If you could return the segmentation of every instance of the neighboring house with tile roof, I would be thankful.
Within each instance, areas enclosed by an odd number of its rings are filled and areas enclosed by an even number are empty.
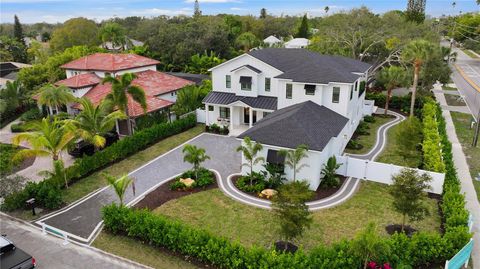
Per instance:
[[[74,96],[79,98],[83,97],[87,98],[95,104],[99,104],[111,91],[111,84],[102,84],[103,78],[108,75],[113,76],[120,76],[126,73],[135,73],[136,77],[131,84],[141,87],[145,92],[147,104],[147,113],[151,113],[163,110],[169,112],[169,108],[176,102],[177,91],[188,85],[196,84],[195,82],[165,73],[156,71],[156,66],[159,62],[155,60],[134,54],[121,54],[98,53],[83,57],[65,64],[60,67],[65,69],[67,79],[56,81],[55,85],[64,85],[71,89]],[[129,115],[133,120],[145,114],[140,105],[130,99],[128,100]],[[74,103],[67,106],[66,111],[71,114],[77,114],[81,109],[81,105]],[[117,125],[117,131],[121,134],[126,134],[126,121],[119,121]],[[51,111],[53,114],[57,111]]]
[[[365,92],[361,87],[362,82],[366,81],[371,65],[357,60],[339,56],[322,55],[305,49],[267,48],[248,52],[211,69],[213,90],[203,100],[206,106],[205,115],[207,125],[217,124],[229,127],[230,135],[242,138],[247,136],[264,145],[264,150],[259,154],[268,161],[284,160],[276,155],[279,149],[293,149],[302,144],[309,146],[308,156],[304,162],[316,166],[299,173],[299,178],[309,179],[311,189],[316,189],[320,183],[320,169],[330,156],[342,153],[362,118],[373,112],[371,102],[365,99]],[[291,179],[292,171],[285,167],[286,177]],[[257,166],[256,170],[263,170],[262,166]],[[242,169],[242,173],[247,173],[249,169]]]

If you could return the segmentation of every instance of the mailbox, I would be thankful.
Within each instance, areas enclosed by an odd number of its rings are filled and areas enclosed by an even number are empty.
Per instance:
[[[32,210],[32,214],[35,215],[36,215],[35,208],[35,198],[30,198],[32,199],[28,199],[26,202],[26,204],[27,208],[31,208]]]

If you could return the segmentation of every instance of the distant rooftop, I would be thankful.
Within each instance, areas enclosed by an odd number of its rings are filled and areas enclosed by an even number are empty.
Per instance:
[[[102,53],[96,53],[78,59],[65,64],[60,67],[65,69],[82,70],[94,70],[112,72],[129,69],[159,64],[161,62],[149,58],[134,54],[124,54]]]

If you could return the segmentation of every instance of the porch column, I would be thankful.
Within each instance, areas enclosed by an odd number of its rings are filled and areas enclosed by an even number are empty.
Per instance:
[[[205,125],[209,126],[207,125],[209,125],[209,115],[208,117],[209,111],[209,105],[207,104],[205,104]]]
[[[230,122],[230,126],[229,128],[231,132],[233,129],[234,124],[233,123],[233,108],[235,107],[231,106],[229,107],[230,113],[230,120],[229,118]]]
[[[253,125],[253,110],[250,106],[249,111],[249,127],[252,127]]]

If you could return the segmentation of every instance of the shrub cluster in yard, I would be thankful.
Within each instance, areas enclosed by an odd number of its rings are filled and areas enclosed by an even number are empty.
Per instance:
[[[228,127],[226,126],[220,126],[214,123],[215,124],[213,124],[209,126],[205,126],[206,130],[206,132],[214,133],[217,134],[228,135],[229,131]]]
[[[396,109],[401,111],[405,113],[409,113],[410,109],[411,95],[404,96],[392,96],[390,100],[389,109]],[[366,99],[375,101],[375,105],[379,107],[385,107],[386,95],[382,93],[376,92],[367,92]],[[416,96],[415,107],[416,107],[415,114],[418,115],[421,113],[421,109],[428,98],[423,96]]]
[[[171,182],[170,189],[172,190],[187,189],[187,188],[184,183],[180,182],[179,180],[183,178],[183,179],[190,178],[195,180],[195,181],[190,188],[204,188],[214,183],[215,181],[215,177],[214,173],[207,169],[203,167],[199,169],[198,174],[198,179],[195,175],[195,171],[193,170],[188,170],[178,177],[176,179],[172,184]]]
[[[357,239],[338,242],[329,247],[320,245],[307,254],[300,250],[293,254],[284,254],[258,247],[248,248],[224,238],[214,236],[205,231],[193,228],[163,216],[159,216],[147,211],[136,210],[111,205],[103,208],[103,216],[105,228],[113,234],[124,234],[141,240],[156,246],[163,247],[220,267],[233,268],[359,268],[363,262],[363,257],[358,257],[352,249]],[[445,233],[417,232],[410,238],[403,234],[395,234],[388,238],[383,239],[388,251],[374,262],[381,263],[387,262],[396,268],[401,264],[413,266],[417,268],[426,266],[433,263],[443,263],[446,259],[450,259],[456,252],[466,244],[471,236],[467,227],[468,213],[465,207],[465,201],[463,196],[460,192],[460,185],[452,159],[451,145],[446,135],[445,122],[439,106],[429,100],[428,107],[422,110],[425,114],[423,118],[427,126],[432,123],[436,128],[431,127],[431,131],[437,132],[441,146],[430,149],[424,153],[436,156],[424,156],[428,161],[436,157],[440,153],[442,157],[438,160],[443,163],[443,168],[446,173],[444,185],[443,200],[441,206],[444,217]],[[437,137],[429,132],[428,136]]]
[[[433,102],[427,102],[422,109],[423,125],[423,140],[422,144],[423,154],[424,159],[423,162],[423,166],[426,170],[433,171],[441,173],[445,173],[445,165],[442,159],[442,149],[440,135],[438,129],[438,125],[436,109],[436,104]]]
[[[196,124],[196,118],[194,114],[183,119],[177,120],[171,123],[165,123],[157,124],[149,128],[134,133],[134,135],[127,137],[118,141],[112,145],[90,156],[85,156],[76,160],[74,164],[67,168],[67,174],[76,176],[66,179],[70,182],[80,179],[106,166],[119,161],[163,139],[172,135],[177,134],[195,126]],[[62,203],[60,188],[63,188],[64,182],[59,182],[53,178],[49,178],[38,184],[33,183],[24,189],[6,197],[1,209],[10,211],[24,207],[26,200],[35,196],[37,202],[37,206],[53,209],[60,207]],[[52,197],[52,202],[42,195],[46,193]],[[54,194],[59,192],[60,196]]]

